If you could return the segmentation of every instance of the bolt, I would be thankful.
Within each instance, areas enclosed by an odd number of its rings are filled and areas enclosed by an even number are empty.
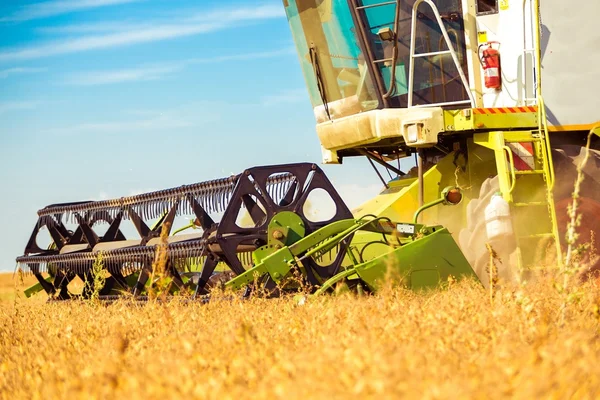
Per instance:
[[[284,237],[284,233],[279,230],[275,230],[272,235],[274,239],[279,240],[283,239]]]

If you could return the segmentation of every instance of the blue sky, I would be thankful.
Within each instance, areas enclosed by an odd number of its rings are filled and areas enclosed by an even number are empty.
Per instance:
[[[158,0],[56,0],[41,2],[2,0],[0,4],[0,168],[2,228],[0,232],[0,270],[13,271],[15,257],[21,254],[36,219],[36,211],[50,203],[115,197],[226,176],[256,165],[321,160],[314,119],[281,2]],[[354,206],[374,195],[381,185],[365,159],[347,160],[343,166],[326,166],[325,170],[348,203]]]

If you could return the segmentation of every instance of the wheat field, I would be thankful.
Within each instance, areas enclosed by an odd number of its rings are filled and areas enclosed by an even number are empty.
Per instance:
[[[545,278],[538,282],[489,292],[473,281],[452,282],[447,289],[422,294],[388,288],[376,296],[356,297],[348,295],[311,299],[301,306],[291,298],[215,301],[208,304],[148,303],[141,306],[125,302],[104,305],[96,303],[46,303],[17,296],[0,304],[0,391],[2,399],[93,398],[197,398],[224,399],[245,398],[328,399],[359,398],[578,398],[598,398],[600,378],[595,367],[600,363],[599,321],[600,289],[594,281],[562,291],[556,289],[555,279]]]

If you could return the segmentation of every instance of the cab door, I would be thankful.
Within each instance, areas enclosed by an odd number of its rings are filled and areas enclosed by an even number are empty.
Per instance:
[[[386,1],[368,0],[348,0],[355,12],[355,18],[365,32],[363,39],[371,51],[372,57],[371,63],[383,82],[382,95],[387,98],[388,107],[407,107],[412,16],[415,0]],[[438,54],[433,56],[415,58],[413,105],[439,104],[468,100],[468,95],[460,78],[457,67],[450,54]],[[432,8],[427,3],[421,3],[417,9],[417,21],[415,29],[415,54],[432,53],[449,50]],[[465,36],[461,0],[435,0],[434,1],[450,39],[452,47],[457,54],[459,61],[459,66],[463,71],[467,71]],[[391,41],[385,30],[396,32]],[[390,60],[396,58],[395,66]]]

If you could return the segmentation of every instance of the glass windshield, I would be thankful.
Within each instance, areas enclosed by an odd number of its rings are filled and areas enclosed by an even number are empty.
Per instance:
[[[390,95],[390,107],[407,107],[411,37],[412,10],[416,0],[400,0],[396,2],[387,2],[379,0],[363,0],[361,4],[368,7],[363,9],[361,17],[367,31],[377,67],[387,90]],[[414,71],[414,104],[432,104],[469,99],[459,76],[458,70],[450,54],[436,54],[431,56],[415,58]],[[425,3],[421,3],[418,8],[415,36],[415,54],[432,53],[449,50],[431,7]],[[434,0],[450,39],[452,46],[456,52],[463,72],[467,69],[463,22],[460,0]],[[397,6],[398,4],[398,27],[395,37],[387,38],[380,34],[385,28],[393,32]],[[397,46],[396,66],[390,60],[393,56],[394,46]]]
[[[285,8],[300,59],[301,65],[317,120],[319,122],[342,117],[377,108],[379,102],[364,55],[358,44],[356,31],[347,0],[284,0]]]
[[[416,0],[283,0],[317,120],[321,122],[381,107],[408,107],[408,96],[412,14]],[[414,46],[415,47],[413,105],[441,104],[468,101],[468,94],[460,78],[459,70],[450,54],[444,52],[448,47],[431,7],[425,3],[420,3],[417,14]],[[461,0],[434,0],[450,40],[450,44],[457,54],[459,66],[463,71],[467,71],[466,52]],[[433,53],[425,56],[417,56],[425,53]]]

